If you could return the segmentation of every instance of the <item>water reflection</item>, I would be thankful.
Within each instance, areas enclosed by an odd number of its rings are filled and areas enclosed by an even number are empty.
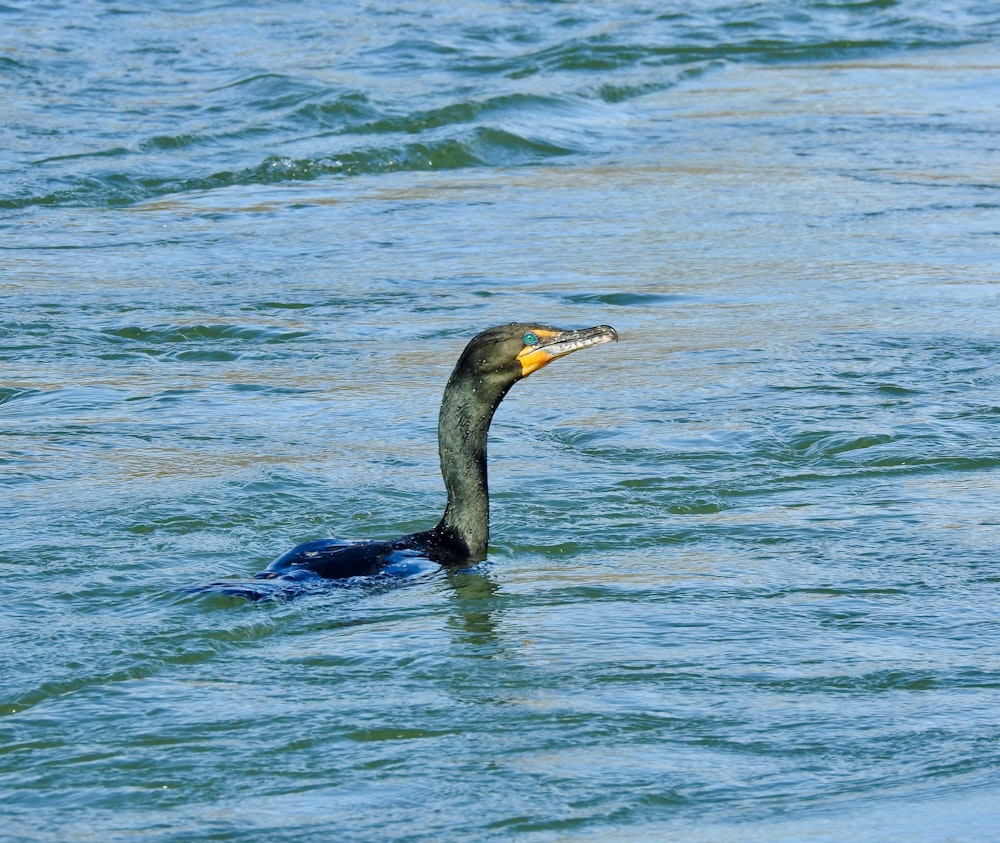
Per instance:
[[[452,599],[449,603],[447,625],[452,632],[452,643],[469,657],[485,658],[492,657],[499,645],[497,630],[498,624],[503,614],[503,601],[497,598],[499,585],[487,570],[480,567],[447,573],[446,581],[452,591]]]

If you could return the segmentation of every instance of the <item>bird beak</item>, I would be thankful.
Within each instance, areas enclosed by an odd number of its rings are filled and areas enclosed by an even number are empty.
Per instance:
[[[522,377],[525,377],[556,359],[581,349],[596,345],[618,340],[618,333],[611,326],[604,325],[573,331],[539,330],[533,331],[539,339],[539,344],[525,347],[517,356],[522,366]]]

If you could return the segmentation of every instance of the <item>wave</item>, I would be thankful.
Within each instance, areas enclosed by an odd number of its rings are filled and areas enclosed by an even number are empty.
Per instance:
[[[55,64],[35,29],[24,29],[25,45],[16,55],[2,59],[7,88],[33,92],[13,99],[1,168],[14,188],[0,198],[0,210],[58,206],[121,207],[175,193],[342,176],[483,167],[531,166],[578,154],[602,154],[625,143],[647,143],[629,119],[644,99],[725,64],[810,62],[960,45],[995,37],[996,19],[978,10],[936,12],[920,4],[878,0],[812,3],[698,4],[698,8],[564,8],[559,4],[516,15],[486,8],[483,16],[458,15],[430,23],[404,15],[390,22],[374,17],[371,31],[327,27],[329,43],[320,50],[312,17],[287,23],[304,39],[294,59],[269,37],[254,42],[262,55],[236,63],[230,48],[214,41],[189,42],[189,30],[164,23],[156,42],[128,52],[127,45]],[[205,53],[203,63],[192,67],[189,57],[198,45]],[[88,56],[102,69],[94,80]],[[127,68],[120,64],[119,54],[133,56]],[[90,50],[101,48],[99,27]]]
[[[370,147],[327,156],[299,158],[268,156],[258,164],[237,170],[223,170],[203,176],[188,177],[166,176],[146,176],[115,170],[70,180],[65,187],[43,194],[0,199],[0,209],[18,209],[34,206],[79,206],[122,207],[172,194],[200,192],[240,185],[261,185],[312,180],[329,176],[347,176],[405,171],[451,170],[468,167],[522,166],[572,154],[573,149],[543,140],[536,140],[499,129],[479,127],[460,136],[434,141]]]

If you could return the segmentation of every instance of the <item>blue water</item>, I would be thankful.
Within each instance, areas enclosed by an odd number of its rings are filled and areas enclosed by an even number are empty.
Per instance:
[[[0,787],[0,835],[15,841],[388,840],[982,841],[1000,839],[1000,364],[1000,199],[996,166],[1000,128],[1000,12],[977,2],[631,3],[9,3],[0,6]],[[193,584],[248,576],[297,542],[320,537],[387,538],[434,524],[444,503],[434,439],[440,391],[463,344],[482,328],[514,319],[618,328],[621,342],[572,355],[515,387],[499,409],[491,436],[492,546],[482,566],[315,590],[294,601],[257,603],[184,591]]]

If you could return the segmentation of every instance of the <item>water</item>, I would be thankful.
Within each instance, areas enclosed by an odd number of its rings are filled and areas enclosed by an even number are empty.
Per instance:
[[[0,373],[0,647],[0,829],[13,841],[156,840],[989,840],[1000,826],[999,628],[1000,344],[997,155],[1000,17],[984,2],[643,3],[620,3],[112,3],[7,3],[0,8]],[[516,386],[499,410],[491,437],[492,545],[488,562],[470,571],[326,590],[283,604],[184,594],[185,585],[253,573],[296,542],[322,536],[387,537],[428,526],[444,504],[433,441],[440,390],[464,341],[483,327],[512,319],[617,327],[621,343],[579,353]]]

